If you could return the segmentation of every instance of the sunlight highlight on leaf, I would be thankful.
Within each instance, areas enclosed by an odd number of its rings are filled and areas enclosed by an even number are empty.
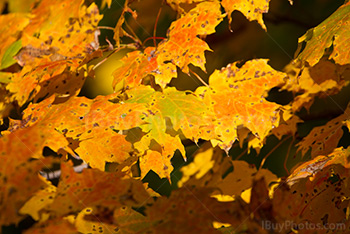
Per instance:
[[[223,0],[221,3],[227,13],[230,25],[232,21],[231,15],[233,11],[237,10],[243,13],[248,20],[252,21],[256,20],[266,32],[266,27],[263,21],[262,16],[263,13],[267,13],[269,9],[269,1],[271,0],[257,0],[253,1],[241,0]]]
[[[218,145],[227,152],[231,147],[234,141],[237,140],[237,128],[242,125],[248,128],[256,137],[260,142],[264,142],[265,138],[273,128],[278,126],[280,117],[279,113],[281,105],[266,100],[265,97],[270,89],[276,86],[283,84],[286,75],[273,69],[267,64],[267,60],[262,59],[258,60],[252,60],[247,62],[239,69],[236,64],[230,64],[225,68],[220,71],[216,70],[209,78],[209,84],[210,88],[205,87],[201,87],[196,90],[196,94],[202,98],[206,105],[211,107],[216,116],[215,124],[213,127],[217,138],[211,137],[213,145]]]
[[[326,54],[326,50],[332,47],[332,52],[329,56],[329,59],[333,59],[337,63],[341,65],[350,64],[350,54],[348,48],[350,48],[349,39],[350,36],[349,31],[350,17],[349,12],[350,6],[350,2],[347,2],[336,10],[333,14],[315,28],[308,30],[306,34],[300,37],[298,41],[300,45],[305,42],[306,46],[298,56],[300,60],[308,62],[310,66],[314,66],[322,57],[322,56]]]

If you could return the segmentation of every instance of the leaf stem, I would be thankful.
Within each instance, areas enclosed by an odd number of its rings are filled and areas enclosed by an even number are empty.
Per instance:
[[[149,38],[145,39],[142,45],[144,45],[147,41],[152,39],[155,40],[157,39],[162,40],[167,39],[164,37],[147,37]]]
[[[120,47],[118,48],[113,51],[109,54],[103,59],[94,66],[93,69],[94,70],[107,60],[109,57],[115,53],[116,53],[122,49],[128,49],[126,48],[133,49],[137,49],[133,46],[126,45],[122,47]]]
[[[97,28],[99,29],[103,29],[110,30],[114,31],[114,28],[109,26],[98,26]]]
[[[209,88],[209,86],[200,76],[190,69],[189,70],[190,72],[197,77],[198,80],[204,85]]]
[[[129,37],[135,41],[135,42],[140,44],[140,45],[142,44],[140,39],[138,37],[134,31],[127,22],[128,21],[124,21],[124,23],[131,33],[132,35],[133,36],[129,35],[128,35]]]
[[[159,19],[162,9],[164,2],[164,0],[163,0],[160,8],[158,12],[154,27],[153,33],[153,37],[154,47],[157,47],[156,40],[156,32],[157,26]]]

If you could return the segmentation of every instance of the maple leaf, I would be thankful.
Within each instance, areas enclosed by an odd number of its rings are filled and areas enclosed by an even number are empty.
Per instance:
[[[262,16],[263,13],[267,13],[269,9],[269,1],[271,0],[258,0],[254,1],[238,0],[223,0],[221,3],[228,15],[229,23],[230,25],[232,21],[231,15],[234,10],[237,10],[243,13],[243,14],[247,19],[251,21],[256,20],[260,24],[262,28],[266,31],[266,27],[263,21]]]
[[[310,223],[321,223],[325,224],[334,223],[342,223],[346,215],[341,210],[348,206],[349,201],[341,199],[343,194],[349,193],[349,164],[348,159],[349,153],[349,149],[338,148],[332,153],[326,156],[319,156],[312,160],[301,165],[288,177],[287,182],[291,187],[282,186],[275,190],[273,202],[275,211],[279,212],[281,216],[288,220],[292,220],[296,223],[304,222],[306,219]],[[329,204],[326,206],[321,204]],[[345,225],[340,227],[345,228]]]
[[[324,21],[316,27],[309,30],[298,40],[300,47],[304,42],[306,43],[305,47],[302,51],[298,56],[299,60],[306,61],[311,65],[309,66],[314,66],[320,60],[323,55],[325,55],[330,59],[332,59],[337,63],[341,65],[348,64],[350,61],[349,52],[344,50],[344,48],[348,48],[350,46],[348,41],[349,37],[348,28],[350,17],[348,13],[350,8],[350,2],[347,2],[336,10],[335,12]],[[332,48],[331,55],[326,55],[326,49]]]
[[[216,187],[217,182],[221,181],[225,174],[232,166],[232,164],[228,157],[222,157],[223,152],[218,146],[213,148],[210,142],[205,142],[193,155],[194,161],[187,165],[182,167],[181,171],[183,175],[181,179],[178,183],[178,187],[188,186],[191,187]]]
[[[128,53],[121,59],[120,60],[124,66],[123,65],[115,70],[113,73],[114,78],[112,86],[114,87],[120,83],[121,82],[123,82],[125,87],[128,89],[138,85],[141,84],[142,79],[145,75],[144,71],[147,70],[148,62],[143,53],[139,51],[134,51],[129,53]]]
[[[113,211],[114,209],[123,205],[130,205],[137,206],[146,204],[149,198],[148,194],[139,180],[124,178],[124,174],[119,172],[103,172],[97,169],[86,169],[80,174],[76,173],[69,163],[61,163],[61,178],[57,188],[57,193],[53,202],[47,208],[54,216],[62,216],[74,212],[78,212],[87,207],[90,207],[98,213],[105,209]]]
[[[207,125],[210,120],[210,113],[207,113],[207,108],[203,102],[197,97],[189,92],[189,94],[179,91],[174,88],[167,88],[160,92],[156,92],[151,88],[147,86],[140,86],[126,92],[129,99],[125,101],[125,104],[132,103],[136,103],[143,104],[145,108],[143,120],[147,123],[139,126],[146,134],[139,141],[134,144],[137,150],[142,154],[150,148],[155,151],[161,153],[163,159],[154,164],[160,167],[153,167],[157,171],[165,170],[167,172],[160,174],[169,177],[171,170],[169,170],[171,165],[170,160],[175,150],[178,148],[185,158],[185,152],[182,144],[179,138],[179,130],[187,138],[197,142],[201,136],[198,130]],[[161,156],[155,152],[148,152],[149,155],[156,158],[156,155]],[[142,161],[147,161],[151,167],[152,162],[145,159]],[[146,166],[145,171],[150,170]],[[171,120],[167,123],[166,119]],[[175,131],[172,135],[171,130]],[[154,140],[157,144],[151,142]]]
[[[337,148],[332,151],[332,153],[331,153],[326,156],[324,155],[320,155],[309,161],[303,163],[295,168],[289,177],[288,176],[287,182],[288,184],[293,185],[296,181],[300,179],[314,176],[316,174],[324,169],[325,167],[330,166],[334,164],[340,164],[347,168],[350,166],[347,158],[349,154],[349,149],[345,149],[341,148]]]
[[[54,150],[58,149],[61,142],[56,142],[55,139],[66,138],[71,138],[80,142],[81,146],[74,150],[79,153],[80,157],[94,167],[104,170],[105,162],[116,162],[120,163],[124,160],[130,157],[129,152],[131,152],[131,144],[125,140],[125,137],[116,133],[111,129],[126,130],[138,126],[144,123],[142,119],[143,113],[145,109],[142,105],[134,103],[122,104],[118,103],[114,104],[108,100],[118,97],[114,94],[105,97],[100,96],[92,100],[82,97],[70,98],[67,102],[59,104],[52,104],[55,100],[53,96],[45,100],[38,104],[31,104],[24,112],[23,118],[24,120],[24,126],[30,126],[36,124],[43,128],[54,130],[55,135],[49,133],[46,135],[47,139],[53,139],[46,145]],[[74,152],[66,150],[74,156]]]
[[[162,41],[156,48],[150,47],[146,48],[144,52],[135,51],[130,53],[121,60],[125,65],[119,68],[113,73],[114,77],[113,86],[115,86],[122,81],[125,82],[124,86],[130,88],[139,85],[142,79],[148,74],[153,75],[157,84],[164,88],[169,83],[171,79],[177,76],[176,70],[176,66],[188,74],[189,70],[188,65],[192,64],[199,67],[205,71],[205,58],[204,51],[211,50],[206,42],[196,37],[199,35],[207,35],[215,32],[215,28],[222,20],[219,1],[213,1],[200,3],[188,13],[176,21],[171,24],[167,36],[168,38]]]
[[[4,157],[11,157],[15,158],[19,161],[25,161],[31,158],[40,158],[42,151],[44,147],[50,145],[46,143],[51,141],[45,138],[49,135],[53,135],[57,136],[55,132],[49,129],[39,128],[35,125],[30,127],[11,132],[3,132],[4,137],[0,138],[0,154]],[[56,140],[62,148],[69,143],[63,138],[56,137]],[[53,147],[57,150],[59,149]]]
[[[23,47],[30,45],[40,50],[56,50],[53,48],[58,48],[57,51],[62,56],[70,58],[83,56],[83,54],[89,53],[89,47],[98,48],[98,41],[96,41],[96,31],[98,33],[97,26],[102,17],[99,13],[96,5],[92,4],[88,7],[84,6],[82,1],[76,1],[73,3],[70,1],[50,1],[44,0],[31,12],[34,16],[30,25],[29,25],[24,29],[23,42]],[[60,11],[60,15],[56,13]],[[74,36],[71,35],[74,31]],[[36,37],[33,35],[39,35]]]
[[[143,53],[139,51],[134,51],[129,53],[124,57],[120,60],[124,65],[117,69],[113,73],[114,78],[112,86],[115,87],[122,83],[126,89],[130,89],[141,84],[144,78],[148,75],[153,75],[157,83],[161,85],[163,88],[169,83],[171,79],[177,76],[177,73],[175,65],[168,63],[159,65],[157,62],[157,58],[154,54],[156,50],[154,47],[147,47]]]
[[[23,205],[19,211],[20,214],[26,214],[30,215],[33,219],[37,221],[42,220],[46,220],[48,216],[48,213],[44,213],[42,210],[48,205],[52,203],[54,198],[56,195],[56,187],[52,185],[50,181],[44,181],[47,183],[47,187],[36,192],[34,196],[33,196]]]
[[[297,124],[304,122],[297,116],[295,115],[291,115],[293,116],[283,123],[282,123],[276,128],[272,129],[272,134],[274,135],[280,140],[283,138],[281,137],[288,134],[291,135],[295,135],[297,132]]]
[[[160,43],[157,48],[157,52],[156,53],[158,65],[168,61],[179,67],[183,72],[188,73],[189,71],[188,65],[192,64],[199,67],[205,71],[205,61],[204,51],[208,50],[211,51],[207,43],[197,37],[199,35],[208,35],[215,32],[215,27],[222,21],[222,17],[220,9],[220,5],[218,1],[211,1],[209,2],[201,2],[194,8],[185,15],[176,21],[172,23],[167,34],[168,38]]]
[[[250,165],[246,162],[242,161],[236,161],[222,157],[222,151],[212,147],[209,144],[202,147],[193,155],[194,159],[191,163],[181,168],[183,176],[178,183],[179,187],[185,186],[208,187],[212,187],[219,188],[220,195],[228,195],[232,196],[237,195],[242,195],[242,192],[252,187],[253,180],[258,180],[265,177],[266,185],[267,186],[272,182],[277,180],[276,176],[268,170],[264,169],[257,170],[254,166]],[[232,170],[233,167],[233,172],[227,173],[227,171]],[[214,192],[213,195],[218,195],[218,192]]]
[[[23,29],[21,40],[23,48],[16,57],[18,63],[24,67],[21,72],[16,73],[11,83],[8,84],[7,89],[14,94],[12,98],[17,101],[21,105],[33,97],[38,94],[35,101],[44,96],[56,93],[67,95],[76,95],[82,86],[85,79],[84,72],[80,65],[84,60],[100,54],[92,52],[98,48],[98,41],[95,39],[98,34],[97,25],[101,17],[98,13],[97,5],[93,4],[89,7],[83,6],[81,1],[76,1],[72,5],[70,1],[62,2],[42,1],[32,12],[33,17],[30,24]],[[63,14],[56,14],[61,11]],[[74,36],[70,35],[74,32]]]
[[[90,99],[83,97],[77,97],[71,98],[66,102],[59,104],[54,104],[55,97],[52,97],[47,99],[38,104],[31,104],[24,112],[23,120],[24,118],[27,122],[27,126],[36,122],[40,122],[54,128],[65,135],[67,137],[71,137],[78,140],[82,133],[93,128],[108,128],[122,130],[126,130],[140,125],[144,123],[142,119],[143,113],[145,109],[143,105],[126,103],[112,103],[110,100],[117,98],[118,94],[113,94],[106,96],[99,96],[94,99]]]
[[[47,185],[44,183],[43,178],[38,175],[39,170],[45,167],[50,166],[53,160],[51,158],[47,158],[33,161],[17,161],[12,158],[6,156],[2,156],[1,159],[2,162],[0,168],[0,177],[1,181],[5,182],[0,191],[0,195],[2,198],[0,205],[2,211],[2,215],[0,217],[0,224],[3,225],[18,224],[20,220],[26,217],[17,213],[17,212],[33,194]],[[20,183],[25,180],[26,184]],[[20,173],[17,172],[20,170]]]
[[[216,133],[210,139],[214,146],[218,145],[227,152],[237,138],[237,128],[242,125],[247,128],[257,137],[258,141],[263,142],[265,138],[273,128],[278,126],[280,117],[279,112],[281,105],[267,101],[265,97],[267,93],[270,89],[283,83],[286,76],[284,73],[276,71],[267,64],[267,60],[261,59],[246,62],[241,68],[237,67],[236,63],[230,64],[225,68],[220,71],[216,70],[209,78],[209,87],[199,87],[195,93],[202,98],[206,105],[211,107],[216,119],[212,128],[211,134]]]
[[[232,195],[239,195],[245,190],[253,187],[253,180],[259,180],[263,177],[267,187],[271,182],[277,182],[277,176],[270,171],[266,169],[262,169],[258,170],[254,167],[251,166],[247,163],[243,161],[232,161],[233,168],[233,172],[230,173],[221,181],[217,183],[217,187],[221,189],[221,194]]]
[[[207,108],[204,103],[190,91],[186,94],[186,92],[179,91],[174,88],[168,88],[161,92],[156,92],[151,88],[147,86],[142,86],[126,92],[129,98],[125,103],[143,103],[147,105],[146,117],[145,120],[150,120],[155,116],[161,116],[162,121],[164,124],[160,123],[163,127],[152,126],[155,128],[161,128],[160,132],[165,132],[168,127],[165,124],[165,118],[170,118],[172,127],[175,131],[181,130],[184,135],[188,138],[197,141],[200,137],[198,134],[199,129],[204,126],[208,125],[205,118]],[[158,143],[162,143],[160,138]]]
[[[84,69],[79,69],[72,75],[71,71],[79,68],[78,60],[66,61],[65,59],[60,61],[44,63],[38,66],[33,69],[31,66],[24,67],[21,72],[14,74],[12,82],[7,85],[7,89],[11,92],[15,94],[13,98],[14,98],[18,101],[20,105],[24,104],[28,99],[35,98],[34,101],[46,96],[50,96],[55,93],[63,95],[76,95],[84,83],[86,77],[84,75]]]
[[[345,124],[342,122],[349,118],[350,111],[350,107],[348,107],[343,114],[329,121],[325,125],[313,128],[309,134],[305,137],[297,144],[298,150],[302,152],[304,156],[311,147],[311,156],[314,157],[320,155],[326,155],[332,152],[337,146],[339,141],[343,134],[342,126]]]
[[[156,233],[221,233],[213,227],[213,221],[218,221],[222,223],[229,223],[234,225],[237,227],[236,231],[242,229],[241,223],[244,222],[251,223],[254,228],[258,226],[249,220],[249,211],[245,203],[238,198],[237,201],[231,202],[220,202],[208,195],[213,191],[207,188],[195,189],[183,188],[173,191],[169,198],[163,197],[159,198],[153,205],[152,207],[148,207],[145,212],[150,221],[154,223],[149,229]],[[236,212],[233,219],[232,214],[233,211]]]
[[[163,145],[159,148],[156,144],[151,143],[151,145],[146,145],[151,149],[147,150],[144,143],[140,142],[144,146],[140,146],[140,144],[135,144],[136,148],[146,151],[146,155],[140,156],[140,162],[141,178],[144,178],[149,171],[152,170],[157,173],[160,178],[167,178],[170,182],[170,174],[173,170],[173,165],[172,167],[171,161],[172,157],[177,149],[179,149],[181,153],[185,156],[185,150],[182,144],[180,139],[177,137],[172,137],[168,135],[164,134],[165,141]]]
[[[53,158],[43,158],[42,153],[45,146],[50,146],[53,150],[57,151],[62,148],[70,152],[66,147],[68,146],[68,141],[60,134],[54,130],[37,125],[34,125],[23,129],[18,129],[12,132],[3,132],[4,136],[0,138],[0,155],[2,163],[0,165],[0,179],[5,182],[3,187],[1,187],[0,196],[3,197],[2,202],[0,202],[0,206],[6,216],[0,216],[0,223],[6,225],[13,223],[17,223],[25,216],[21,216],[17,211],[23,206],[25,202],[41,189],[48,186],[43,177],[37,174],[43,168],[48,169],[53,162]],[[27,181],[24,185],[22,181]],[[40,160],[32,160],[35,158]],[[19,169],[21,172],[17,173]],[[37,209],[31,211],[35,212]],[[54,137],[53,139],[49,137]]]
[[[349,193],[350,179],[349,149],[337,148],[343,125],[350,126],[348,109],[340,116],[313,130],[297,145],[303,154],[311,148],[313,159],[300,165],[289,177],[274,188],[268,186],[277,177],[267,170],[257,170],[244,161],[233,161],[228,157],[223,157],[223,149],[227,153],[237,138],[241,146],[248,137],[248,148],[260,149],[272,133],[280,139],[284,135],[298,136],[297,124],[301,121],[295,112],[311,106],[315,98],[338,93],[348,84],[348,47],[345,27],[348,23],[348,2],[322,24],[299,41],[307,43],[298,60],[294,61],[281,73],[267,65],[267,60],[251,60],[242,65],[235,63],[211,74],[208,87],[199,87],[196,92],[182,91],[167,87],[172,79],[177,77],[177,68],[188,74],[192,65],[206,71],[205,51],[212,51],[204,39],[206,35],[215,33],[215,28],[223,19],[221,4],[227,13],[231,24],[231,13],[238,9],[250,20],[256,20],[266,30],[262,17],[268,10],[269,0],[256,2],[237,0],[209,1],[187,0],[166,0],[178,13],[180,18],[172,23],[163,41],[155,47],[144,47],[135,33],[129,35],[122,27],[129,12],[135,20],[137,15],[129,6],[129,1],[125,1],[123,12],[115,28],[114,38],[119,48],[120,36],[128,36],[137,43],[125,47],[134,49],[141,44],[144,50],[130,52],[119,62],[124,65],[115,69],[113,86],[119,93],[88,99],[77,95],[88,74],[93,75],[92,68],[86,65],[92,58],[100,56],[97,25],[102,17],[95,4],[88,6],[81,0],[75,2],[43,0],[33,6],[30,14],[9,14],[0,16],[3,36],[0,40],[1,71],[0,76],[0,112],[3,117],[9,116],[11,107],[16,107],[19,115],[11,111],[10,119],[1,120],[0,157],[0,180],[3,184],[0,189],[0,225],[17,224],[27,214],[39,222],[24,232],[29,233],[101,233],[216,233],[227,232],[266,233],[271,230],[261,227],[262,221],[285,225],[287,220],[296,224],[306,224],[305,220],[313,224],[345,224],[349,229]],[[208,140],[193,156],[194,161],[181,168],[183,176],[178,185],[181,189],[174,190],[169,197],[161,196],[140,181],[151,170],[169,181],[173,166],[171,160],[177,149],[185,157],[192,149],[181,144],[184,137],[197,143],[199,139]],[[46,165],[51,165],[54,159],[41,157],[45,146],[59,154],[78,154],[94,169],[85,169],[80,173],[75,173],[71,163],[62,163],[58,188],[49,184],[38,172]],[[298,95],[287,107],[266,100],[267,92],[284,84],[284,88]],[[103,0],[102,5],[111,5],[111,0]],[[297,230],[301,233],[310,233],[314,230]],[[319,40],[322,45],[317,48],[315,40]],[[154,203],[150,196],[158,197]],[[335,63],[322,58],[334,59]],[[318,230],[323,234],[329,230]],[[13,116],[22,118],[14,121]]]
[[[128,158],[129,158],[132,151],[132,147],[131,143],[125,140],[125,136],[114,132],[112,129],[108,128],[105,129],[99,128],[90,130],[82,134],[79,143],[79,147],[75,150],[81,158],[83,158],[85,162],[89,163],[91,167],[100,169],[102,172],[105,168],[105,162],[111,162],[122,163]]]
[[[215,163],[218,163],[219,159],[218,157],[220,157],[222,153],[223,152],[218,151],[214,151],[214,149],[209,142],[202,144],[204,145],[194,153],[192,157],[194,158],[192,162],[185,166],[180,169],[182,173],[181,181],[180,179],[178,182],[178,187],[182,187],[185,183],[189,181],[192,176],[194,176],[197,181],[196,182],[207,173],[211,170],[214,171],[213,167],[214,167]],[[217,155],[220,154],[220,156]]]
[[[0,145],[0,156],[1,160],[0,169],[0,179],[4,182],[0,190],[0,195],[1,199],[0,206],[2,213],[7,215],[0,215],[0,225],[9,225],[13,223],[17,223],[24,217],[17,213],[17,212],[32,195],[43,187],[46,187],[44,180],[38,173],[41,169],[50,166],[53,161],[52,158],[46,158],[38,160],[32,160],[32,157],[39,157],[45,144],[45,136],[43,133],[39,133],[33,126],[32,128],[22,129],[1,138]],[[27,181],[24,185],[22,181]]]
[[[327,97],[339,93],[342,88],[346,86],[349,82],[348,77],[349,66],[343,66],[337,65],[327,60],[321,59],[315,66],[311,67],[307,66],[303,67],[300,61],[293,60],[291,63],[286,66],[285,71],[288,75],[289,78],[286,83],[282,88],[283,89],[291,91],[295,93],[302,93],[293,99],[292,106],[293,112],[300,111],[302,107],[309,109],[313,103],[315,97]]]
[[[66,220],[62,219],[52,219],[45,222],[39,223],[38,223],[29,229],[24,232],[26,234],[59,234],[63,232],[69,234],[75,234],[77,233],[77,229],[71,224]]]
[[[28,14],[18,13],[14,13],[12,14],[1,15],[0,18],[0,22],[3,27],[1,27],[0,32],[2,36],[0,40],[1,50],[0,48],[1,69],[3,69],[15,63],[15,61],[13,61],[13,56],[16,54],[10,53],[8,52],[10,48],[13,44],[17,42],[20,36],[20,32],[29,24],[29,16]],[[8,54],[7,56],[5,55]]]

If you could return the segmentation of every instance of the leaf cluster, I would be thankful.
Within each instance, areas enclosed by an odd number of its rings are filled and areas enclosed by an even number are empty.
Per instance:
[[[299,40],[296,55],[283,69],[278,70],[269,65],[269,59],[251,59],[245,62],[234,61],[209,73],[206,80],[207,52],[216,52],[208,45],[208,35],[215,35],[224,23],[227,33],[237,33],[229,26],[234,19],[234,11],[240,11],[248,21],[253,21],[269,33],[262,16],[269,11],[269,1],[199,0],[163,0],[157,14],[139,19],[142,14],[142,2],[127,0],[118,7],[119,17],[114,22],[115,27],[102,25],[104,14],[113,3],[109,0],[102,1],[100,8],[92,1],[58,1],[40,0],[20,8],[12,2],[0,17],[1,28],[0,51],[0,118],[1,124],[0,151],[0,233],[29,220],[33,221],[28,228],[22,228],[24,233],[290,233],[349,233],[350,149],[344,139],[350,128],[350,107],[347,99],[336,115],[327,112],[328,106],[320,109],[331,117],[314,127],[304,124],[313,118],[315,106],[325,97],[337,106],[336,97],[347,96],[350,73],[349,39],[350,3],[346,2],[318,26],[310,29]],[[94,78],[104,63],[110,64],[112,93],[91,98],[81,95],[86,79]],[[290,143],[278,157],[284,159],[285,176],[273,174],[273,168],[263,168],[275,150],[286,142]],[[165,32],[157,32],[157,26],[164,10],[173,14],[174,18]],[[182,76],[195,79],[201,84],[194,88],[173,85]],[[138,29],[141,23],[154,26],[153,36],[143,39]],[[275,93],[290,93],[290,101],[283,103],[270,97]],[[249,164],[249,160],[238,160],[243,156],[248,158],[253,151],[259,156],[259,163]],[[106,39],[99,37],[101,30],[113,31],[113,39]],[[172,190],[168,195],[159,191],[164,184],[172,184]],[[148,178],[153,174],[159,177],[158,189]],[[122,56],[118,61],[113,60],[114,53]],[[288,155],[294,155],[298,160],[291,161]],[[271,139],[277,142],[268,148]],[[259,153],[267,150],[265,156]],[[147,23],[151,17],[153,24]]]

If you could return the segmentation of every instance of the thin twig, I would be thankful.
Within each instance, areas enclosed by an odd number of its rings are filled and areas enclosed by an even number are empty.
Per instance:
[[[115,53],[116,53],[122,49],[135,49],[133,50],[137,49],[135,45],[124,45],[116,49],[109,54],[102,60],[96,64],[93,68],[93,70],[97,69],[97,67],[98,67],[103,63],[112,55]]]
[[[294,138],[293,138],[290,145],[289,145],[288,149],[287,154],[284,161],[284,168],[287,173],[288,176],[290,173],[287,167],[287,163],[289,156],[291,148],[291,146],[292,146],[294,142]]]
[[[289,136],[287,137],[282,140],[268,153],[263,159],[260,165],[259,170],[261,169],[265,162],[268,156],[270,156],[272,152],[273,152],[284,142],[292,136]]]
[[[248,146],[239,156],[235,158],[235,160],[239,160],[243,155],[244,157],[244,154],[246,154],[248,150]]]
[[[162,40],[167,39],[164,37],[148,37],[147,40],[146,38],[142,44],[144,46],[147,41],[152,39],[155,40],[157,39]]]
[[[119,48],[118,48],[109,54],[103,59],[94,66],[93,69],[94,70],[107,60],[110,56],[119,51],[123,48],[121,47]]]

